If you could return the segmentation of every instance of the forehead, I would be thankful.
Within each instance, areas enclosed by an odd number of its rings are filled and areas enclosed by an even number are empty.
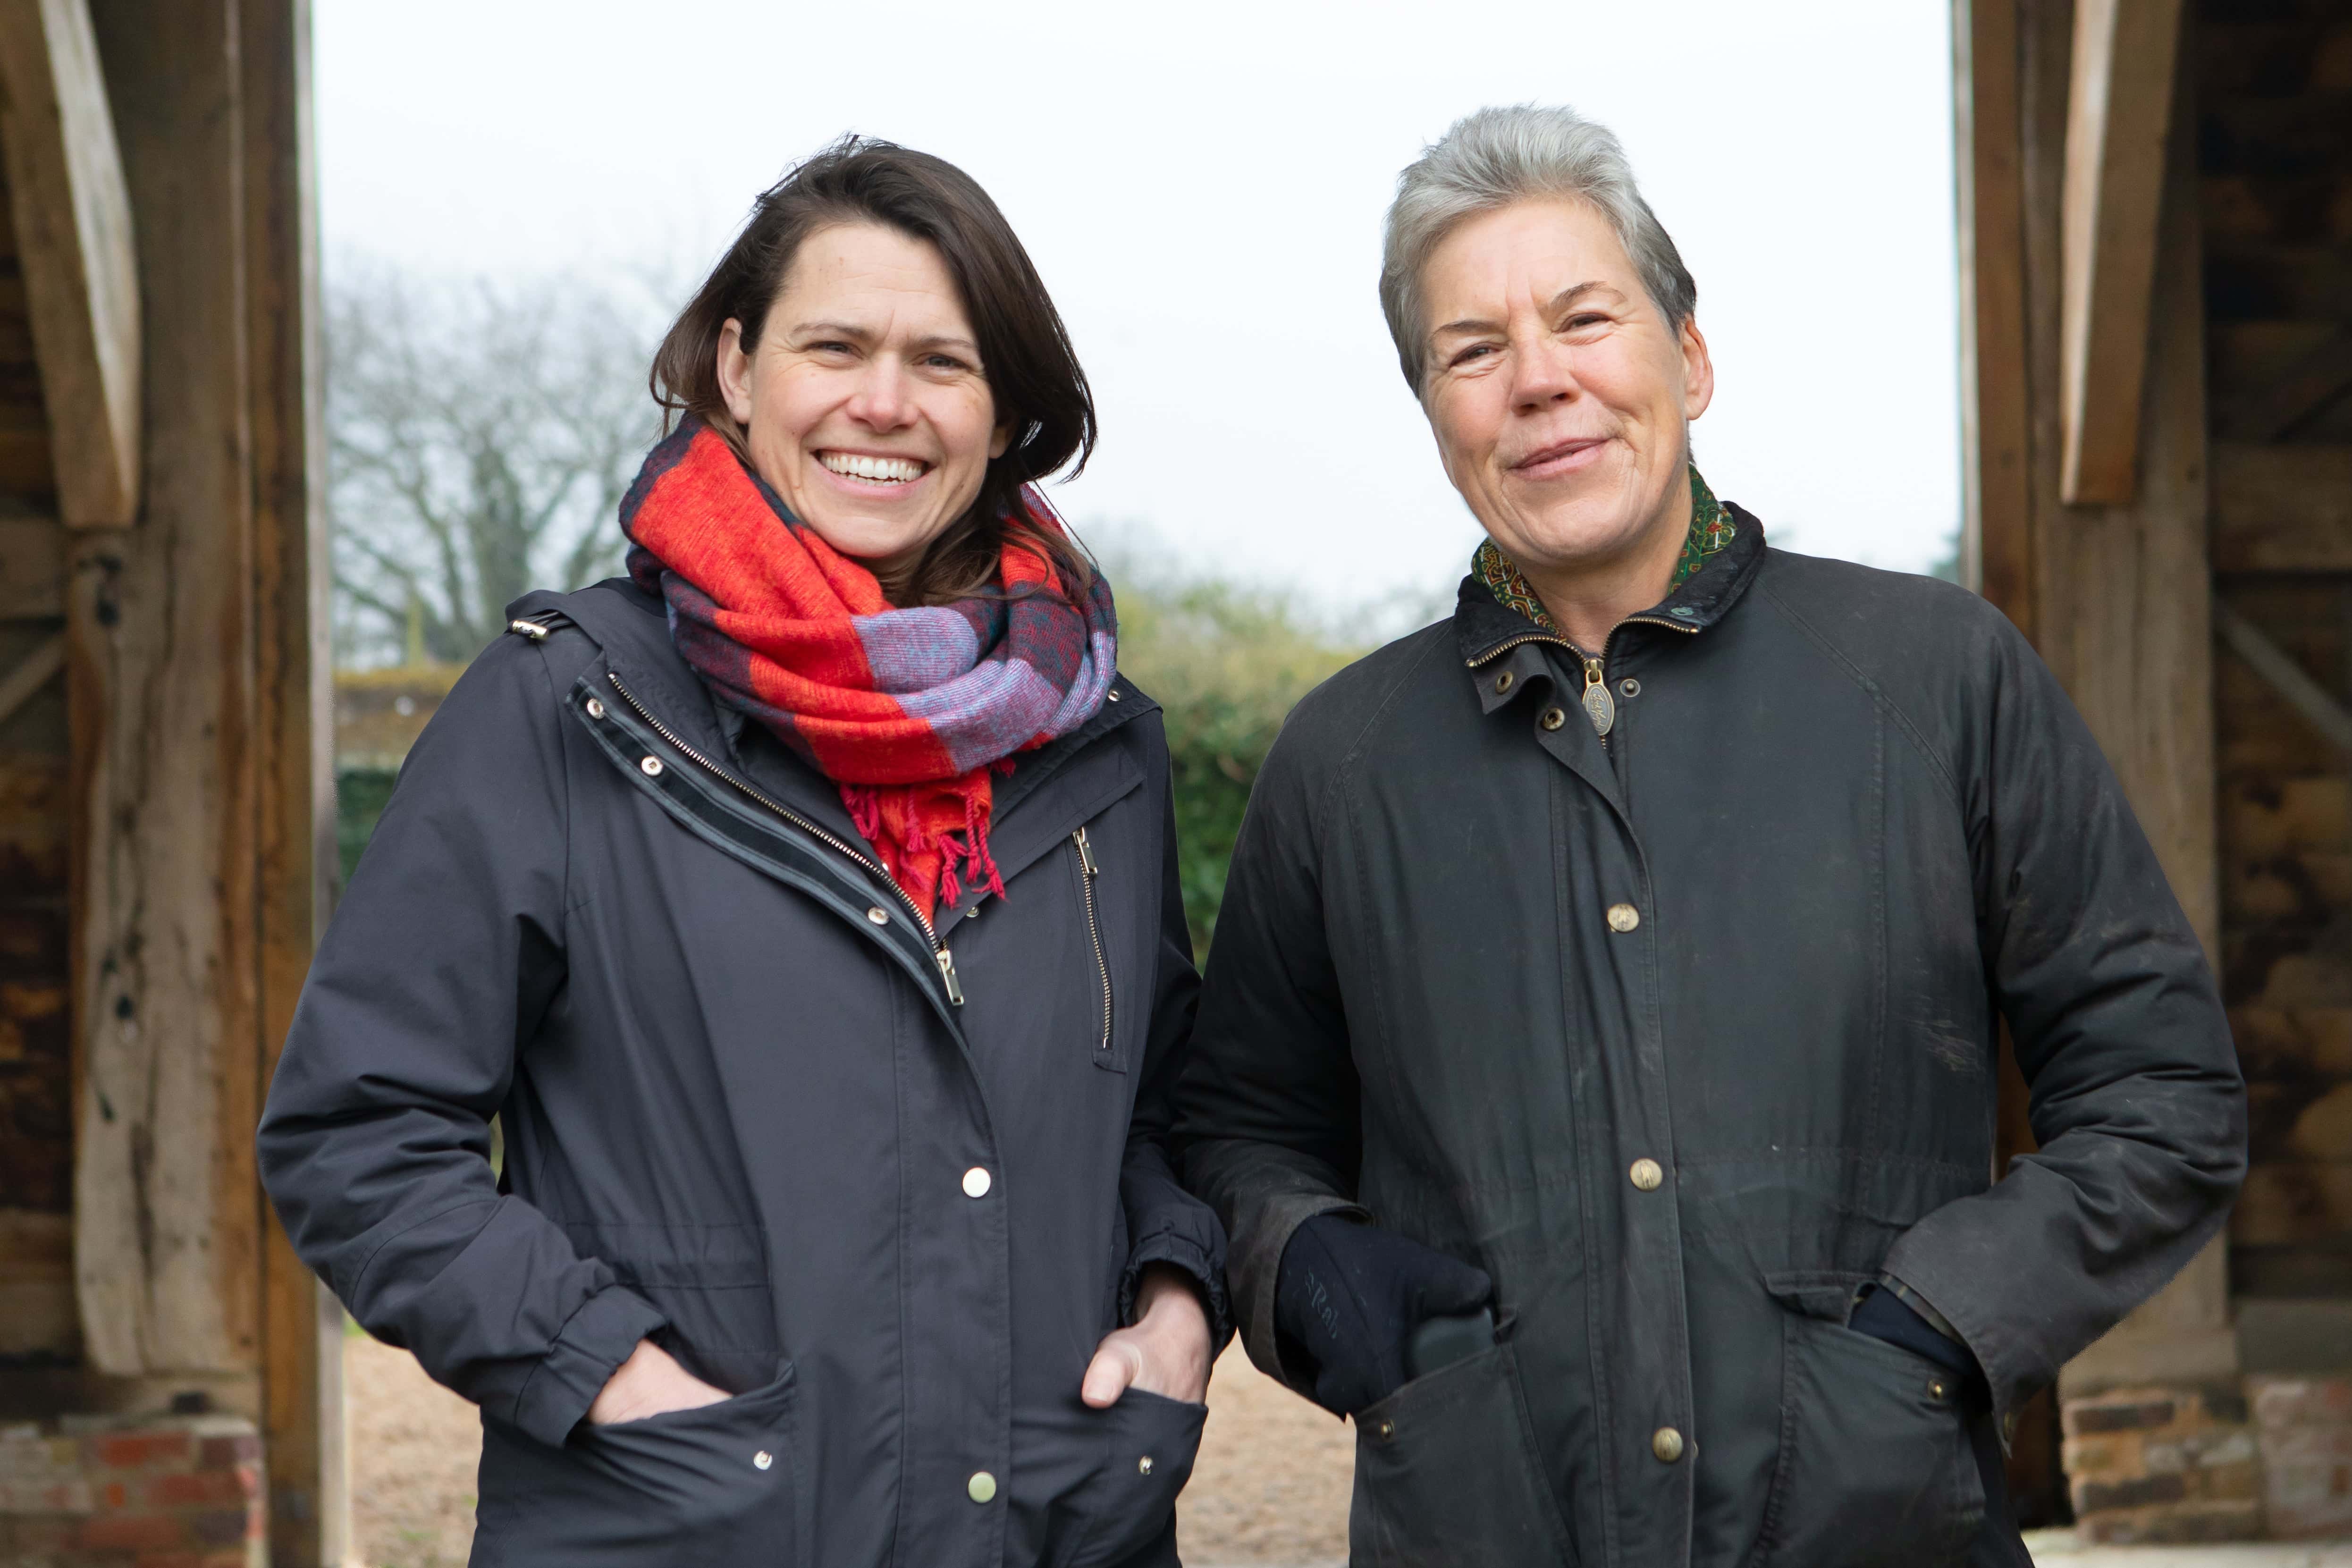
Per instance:
[[[1432,252],[1423,272],[1423,289],[1432,323],[1494,313],[1511,305],[1549,300],[1566,289],[1586,282],[1608,283],[1632,300],[1641,297],[1640,282],[1629,256],[1606,218],[1591,204],[1572,198],[1530,199],[1472,216],[1454,226]]]
[[[809,234],[797,248],[777,295],[777,305],[793,314],[829,313],[857,308],[962,326],[966,315],[953,279],[935,245],[886,226],[862,222],[828,225]]]

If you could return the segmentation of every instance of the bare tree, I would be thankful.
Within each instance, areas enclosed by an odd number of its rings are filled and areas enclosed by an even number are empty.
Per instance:
[[[530,587],[575,587],[616,570],[624,543],[614,520],[616,504],[658,426],[645,384],[652,342],[648,311],[617,289],[566,279],[522,284],[438,284],[358,263],[334,271],[328,290],[328,428],[338,637],[342,658],[370,663],[400,653],[453,662],[467,660],[503,627],[503,606]]]

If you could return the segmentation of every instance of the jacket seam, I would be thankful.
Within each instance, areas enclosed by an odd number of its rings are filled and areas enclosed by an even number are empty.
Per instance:
[[[489,1197],[468,1197],[423,1215],[383,1237],[352,1275],[349,1299],[357,1299],[370,1271],[385,1248],[409,1232],[452,1214],[472,1207],[486,1207],[493,1212],[467,1241],[468,1247],[490,1223],[506,1194],[495,1194]]]
[[[1754,586],[1780,609],[1799,630],[1848,675],[1898,727],[1942,782],[1956,808],[1965,810],[1965,799],[1956,773],[1910,717],[1876,679],[1860,667],[1760,575]]]

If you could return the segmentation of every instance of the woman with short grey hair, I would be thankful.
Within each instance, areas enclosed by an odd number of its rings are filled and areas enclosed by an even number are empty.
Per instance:
[[[1470,115],[1402,174],[1389,226],[1380,298],[1446,474],[1485,531],[1452,616],[1343,669],[1297,705],[1262,768],[1238,838],[1179,1110],[1187,1183],[1216,1206],[1232,1239],[1231,1285],[1254,1363],[1357,1426],[1351,1562],[1377,1568],[2026,1568],[2000,1464],[2004,1421],[2215,1234],[2244,1169],[2244,1101],[2232,1044],[2202,952],[2094,740],[2035,653],[1999,612],[1957,585],[1767,548],[1760,520],[1716,498],[1690,461],[1690,431],[1716,387],[1691,279],[1608,132],[1567,110],[1518,107]],[[2039,1149],[1993,1182],[1994,1071],[2005,1025],[2029,1087]]]

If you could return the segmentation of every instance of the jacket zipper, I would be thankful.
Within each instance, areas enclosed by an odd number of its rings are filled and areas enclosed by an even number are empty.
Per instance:
[[[893,894],[913,918],[933,952],[951,1005],[961,1006],[965,1000],[949,946],[939,938],[930,920],[880,864],[833,834],[716,764],[681,739],[635,699],[615,673],[608,670],[607,680],[633,710],[667,742],[698,766],[866,869]]]
[[[1102,1002],[1102,1028],[1099,1050],[1106,1054],[1110,1050],[1113,1021],[1113,987],[1099,928],[1094,883],[1099,869],[1092,854],[1087,827],[1081,826],[1072,836],[1081,866],[1083,893],[1089,934],[1101,984]]]

